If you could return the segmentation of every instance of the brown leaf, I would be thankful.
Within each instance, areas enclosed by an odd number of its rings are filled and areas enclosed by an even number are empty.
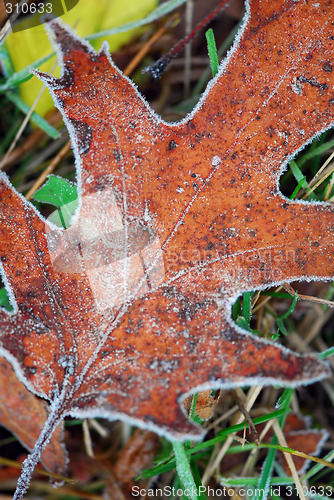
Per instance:
[[[293,413],[287,416],[284,428],[284,433],[289,448],[305,453],[305,454],[318,456],[324,443],[328,437],[328,433],[325,429],[319,430],[315,429],[311,429],[309,419]],[[304,472],[309,464],[309,460],[293,455],[292,458],[294,462],[297,472]],[[278,456],[286,474],[290,476],[291,472],[282,452],[278,452]]]
[[[148,431],[144,431],[140,429],[136,429],[120,453],[114,467],[114,474],[121,485],[130,491],[134,480],[140,475],[142,471],[150,466],[154,457],[160,446],[160,441],[155,433]]]
[[[17,437],[24,447],[31,451],[33,448],[43,428],[48,415],[48,405],[29,391],[17,377],[10,363],[0,356],[0,423],[9,430]],[[55,431],[49,443],[42,454],[40,459],[46,469],[56,474],[65,475],[67,462],[67,456],[65,448],[63,444],[64,427],[63,422]]]
[[[190,391],[255,384],[277,384],[294,386],[319,380],[329,375],[329,366],[312,355],[300,356],[282,347],[249,334],[231,322],[231,303],[243,292],[298,280],[328,280],[334,276],[333,244],[334,210],[331,204],[289,201],[278,190],[278,179],[288,160],[305,144],[333,123],[334,108],[333,35],[334,12],[330,0],[324,0],[311,4],[289,0],[270,2],[251,1],[239,38],[194,112],[178,124],[168,124],[159,119],[129,81],[111,62],[106,46],[98,53],[54,20],[48,25],[62,59],[63,73],[59,79],[36,72],[49,88],[70,130],[78,173],[81,207],[71,227],[64,232],[44,220],[33,206],[20,197],[3,175],[1,179],[1,212],[0,255],[15,314],[2,313],[1,349],[17,359],[16,369],[34,391],[52,402],[51,415],[28,467],[32,468],[50,433],[64,416],[121,418],[174,438],[199,437],[203,431],[187,419],[179,404]],[[19,486],[20,495],[26,486],[23,479]]]
[[[213,414],[214,408],[217,401],[211,394],[212,390],[203,391],[199,392],[196,402],[196,406],[194,414],[198,416],[203,420],[207,420],[211,418]],[[183,404],[188,414],[191,409],[192,404],[193,400],[193,395],[192,395],[184,399]]]
[[[309,455],[318,456],[324,443],[328,437],[328,432],[324,429],[320,430],[311,428],[309,418],[300,415],[295,413],[289,413],[286,418],[283,430],[287,443],[288,447],[292,449]],[[238,453],[232,455],[226,460],[221,463],[220,472],[225,473],[234,467],[243,465],[245,461],[246,453]],[[292,455],[297,472],[305,472],[310,462],[310,461],[302,457]],[[284,452],[278,451],[278,458],[286,474],[291,477],[291,472],[283,453]],[[261,442],[270,443],[274,434],[272,427],[267,433]],[[260,435],[266,424],[260,424],[255,427]],[[241,431],[238,436],[242,437],[243,433]]]

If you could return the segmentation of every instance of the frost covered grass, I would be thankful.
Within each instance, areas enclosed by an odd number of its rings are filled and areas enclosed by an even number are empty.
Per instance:
[[[181,491],[188,490],[193,498],[206,499],[209,485],[213,493],[208,496],[225,496],[263,499],[293,497],[297,495],[313,498],[327,498],[334,490],[334,474],[326,463],[320,462],[299,473],[295,470],[288,476],[278,455],[279,450],[294,455],[283,439],[286,418],[291,408],[296,413],[302,412],[312,417],[314,426],[328,430],[329,438],[323,448],[322,455],[327,462],[333,459],[334,435],[331,423],[333,419],[334,388],[332,379],[301,390],[270,388],[247,388],[221,392],[219,401],[216,392],[213,418],[207,421],[199,417],[196,403],[199,395],[194,395],[188,416],[208,430],[203,443],[173,443],[161,438],[160,449],[153,458],[154,466],[145,459],[145,441],[135,449],[140,462],[139,468],[127,450],[135,431],[129,425],[92,421],[81,436],[82,421],[68,421],[68,444],[72,462],[89,468],[86,484],[73,465],[69,472],[77,483],[75,487],[64,486],[53,492],[46,484],[34,479],[29,497],[33,498],[35,490],[45,497],[82,498],[102,498],[103,493],[114,499],[120,493],[126,498],[130,497],[132,487],[138,485],[147,492],[169,487]],[[299,301],[296,293],[287,293],[281,288],[260,292],[246,292],[233,306],[233,319],[242,328],[262,337],[281,342],[299,352],[313,351],[333,355],[333,311],[325,304]],[[334,202],[334,190],[333,163],[325,164],[334,147],[333,132],[327,131],[291,162],[281,181],[281,189],[288,198]],[[45,136],[28,127],[4,165],[19,192],[27,193],[63,145],[46,141]],[[137,74],[138,83],[165,118],[175,119],[192,105],[202,90],[191,76],[193,97],[181,98],[182,79],[176,66],[170,72],[171,77],[160,87]],[[3,131],[0,152],[5,155],[22,122],[22,108],[19,98],[12,99],[8,93],[8,77],[2,84],[5,92],[1,97],[1,126]],[[36,194],[34,204],[48,217],[51,204],[59,208],[59,221],[65,223],[61,208],[69,202],[63,195],[65,182],[60,181],[54,192],[55,198],[48,203]],[[334,285],[310,283],[296,286],[300,293],[310,296],[315,295],[329,301],[333,301]],[[71,156],[67,155],[60,161],[55,170],[56,175],[73,180],[74,173]],[[123,456],[128,456],[127,469],[129,481],[123,483],[117,465]],[[252,423],[260,428],[259,444],[253,442],[255,436],[244,432]],[[4,442],[9,437],[3,437],[0,443],[10,456],[22,452],[16,442],[12,452]],[[0,477],[0,491],[11,491],[12,484]],[[55,134],[40,118],[34,121],[41,130]],[[1,305],[10,309],[5,290],[1,289],[0,296]],[[230,38],[226,37],[221,43],[222,53],[227,48]],[[194,57],[204,58],[203,47],[199,46]],[[129,47],[125,52],[129,59],[131,52]],[[11,85],[17,85],[20,80],[12,80]],[[147,434],[146,445],[153,438]],[[211,36],[210,52],[214,50]],[[216,63],[211,60],[211,67],[216,68]],[[70,200],[75,200],[72,188]],[[78,448],[82,456],[74,454]],[[230,23],[232,32],[235,23]],[[304,432],[304,440],[309,439]]]

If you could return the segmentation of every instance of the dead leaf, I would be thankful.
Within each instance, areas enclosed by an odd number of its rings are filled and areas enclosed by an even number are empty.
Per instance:
[[[311,139],[332,125],[334,112],[333,30],[334,14],[330,0],[309,4],[288,0],[267,3],[253,0],[247,7],[247,16],[236,44],[194,111],[183,121],[175,125],[163,122],[110,60],[106,45],[97,55],[89,45],[53,20],[48,29],[56,36],[64,73],[60,79],[36,72],[48,86],[70,130],[77,167],[82,206],[72,226],[64,232],[48,222],[14,190],[5,176],[1,175],[1,216],[0,253],[6,285],[10,290],[14,313],[1,312],[1,340],[3,356],[16,359],[15,368],[30,389],[51,401],[50,417],[25,470],[32,469],[47,439],[64,416],[121,418],[173,438],[199,438],[204,431],[188,420],[179,404],[189,391],[257,384],[301,385],[329,376],[329,366],[312,355],[299,356],[284,348],[249,334],[231,322],[231,305],[242,292],[298,280],[328,280],[334,276],[333,244],[334,210],[331,204],[290,201],[279,192],[278,179],[288,160]],[[21,498],[27,485],[27,473],[19,484],[16,498]]]
[[[218,399],[211,396],[212,390],[208,390],[206,391],[202,391],[198,393],[194,415],[199,417],[203,420],[208,420],[212,417],[215,405]],[[184,399],[183,404],[188,414],[192,407],[193,395],[192,395]]]
[[[24,447],[30,451],[32,450],[43,428],[48,416],[48,406],[45,401],[38,398],[27,389],[18,379],[11,364],[6,361],[3,357],[0,357],[0,423],[14,434],[19,440]],[[63,422],[56,430],[41,456],[41,461],[48,471],[61,475],[66,475],[67,456],[65,448],[63,444],[64,434],[64,427]]]
[[[306,417],[292,413],[287,415],[284,427],[284,434],[289,448],[302,452],[308,455],[318,456],[324,443],[328,437],[328,432],[324,429],[320,430],[310,428],[310,420]],[[296,456],[292,456],[297,472],[305,472],[310,461],[302,457]],[[278,456],[285,473],[290,476],[291,472],[282,452],[278,452]]]
[[[283,428],[284,436],[286,439],[288,447],[294,450],[313,456],[319,456],[323,445],[328,437],[328,432],[324,429],[320,430],[311,428],[310,419],[295,413],[289,413],[286,417],[285,423]],[[225,474],[235,467],[241,467],[245,462],[247,453],[237,453],[229,456],[228,460],[222,461],[220,468],[220,473]],[[296,468],[297,472],[305,472],[310,462],[311,461],[299,456],[291,455]],[[277,456],[287,476],[291,476],[291,472],[283,452],[278,451]],[[262,442],[267,443],[271,443],[274,432],[272,427],[266,434]],[[260,424],[255,427],[259,435],[265,429],[265,424]],[[242,437],[243,433],[239,431],[238,435]]]
[[[114,467],[113,470],[115,476],[118,481],[129,494],[131,493],[131,489],[134,484],[134,480],[141,474],[144,469],[148,468],[152,463],[154,457],[160,446],[160,441],[155,433],[148,431],[144,431],[140,429],[136,429],[124,447],[120,452]]]

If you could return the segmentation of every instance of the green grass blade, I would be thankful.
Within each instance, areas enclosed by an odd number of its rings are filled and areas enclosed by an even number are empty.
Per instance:
[[[191,404],[191,408],[190,419],[193,420],[194,420],[196,407],[197,403],[198,395],[198,393],[195,393],[193,396]]]
[[[301,187],[304,189],[306,189],[308,188],[308,184],[305,177],[297,164],[294,160],[291,160],[289,166],[290,164],[290,168],[295,178],[298,183],[301,183]]]
[[[300,164],[296,165],[298,164],[293,160],[291,160],[289,164],[291,170],[295,178],[298,183],[297,187],[302,187],[306,192],[310,189],[307,182],[305,177],[299,168]],[[316,200],[316,197],[314,193],[310,193],[309,199],[314,200]]]
[[[286,335],[287,337],[288,333],[285,326],[283,321],[279,319],[276,319],[276,322],[279,329],[285,337]]]
[[[41,129],[52,138],[56,139],[60,137],[60,133],[52,126],[48,123],[45,119],[35,112],[32,112],[30,119],[37,126]],[[24,114],[29,114],[30,108],[18,95],[13,92],[6,92],[6,97],[20,109]]]
[[[191,460],[190,464],[193,475],[193,477],[195,481],[195,483],[198,489],[198,496],[200,500],[207,500],[207,496],[205,494],[202,490],[203,489],[202,484],[201,478],[199,473],[195,459],[193,460]]]
[[[326,152],[334,146],[334,140],[332,140],[325,143],[324,143],[320,146],[316,147],[302,156],[298,161],[298,166],[300,167],[306,163],[309,160]]]
[[[17,120],[16,118],[14,122],[11,126],[7,131],[5,136],[0,144],[0,155],[4,154],[10,146],[10,145],[14,139],[21,125],[22,121],[19,111],[17,109],[19,116]]]
[[[232,317],[235,322],[239,316],[242,316],[241,303],[241,299],[239,296],[238,298],[234,304],[232,306]]]
[[[200,497],[198,497],[197,487],[194,479],[192,473],[188,459],[183,444],[180,442],[174,441],[173,443],[174,455],[175,453],[176,468],[177,472],[185,490],[188,490],[189,494],[188,497],[192,499],[196,499]]]
[[[245,477],[241,478],[229,478],[221,477],[221,484],[227,487],[236,487],[241,486],[252,485],[257,486],[258,482],[258,478]],[[270,480],[270,486],[280,485],[281,486],[286,486],[294,484],[293,478],[289,477],[272,477]]]
[[[334,346],[332,347],[327,350],[323,352],[318,354],[318,358],[321,359],[325,359],[327,357],[334,355]]]
[[[240,21],[235,27],[224,41],[222,45],[218,48],[218,58],[222,58],[227,51],[231,45],[243,21]],[[199,96],[203,91],[207,83],[210,78],[211,69],[209,66],[202,74],[196,85],[191,93],[191,97]]]
[[[282,320],[287,318],[293,311],[297,302],[298,298],[298,294],[296,291],[295,298],[294,296],[293,302],[287,312],[282,315],[278,317],[276,317],[276,320]]]
[[[245,427],[248,428],[248,424],[244,422],[243,423],[232,426],[219,432],[216,437],[203,443],[194,446],[188,453],[192,454],[202,450],[209,447],[213,446],[217,443],[222,441],[229,435],[235,432],[242,431]],[[253,419],[254,426],[268,421],[274,418],[278,418],[279,417],[284,416],[289,413],[290,409],[285,407],[266,415]]]
[[[307,474],[305,475],[304,479],[308,479],[312,477],[323,469],[326,466],[323,464],[317,464],[309,470]],[[334,450],[333,450],[325,456],[324,459],[325,460],[329,462],[332,462],[334,458]]]
[[[7,79],[6,83],[0,86],[0,92],[5,92],[14,87],[16,87],[20,84],[28,80],[34,76],[30,72],[30,68],[37,68],[47,61],[56,54],[53,52],[46,56],[35,61],[29,65],[18,72],[14,73],[11,77]]]
[[[194,421],[195,417],[196,405],[197,405],[198,393],[195,393],[192,398],[190,409],[190,413],[189,418]],[[186,450],[190,449],[191,447],[191,441],[185,441],[184,446]]]
[[[276,455],[276,448],[278,441],[276,435],[274,435],[272,441],[271,448],[269,451],[263,466],[257,487],[257,490],[254,497],[254,500],[265,500],[268,496],[269,491],[270,487],[270,482],[272,478],[274,463]],[[289,409],[290,404],[293,393],[293,389],[286,389],[281,396],[277,404],[283,409]],[[285,415],[281,415],[278,419],[278,422],[281,427],[283,427],[285,419]],[[261,447],[265,447],[263,444]]]
[[[236,321],[237,325],[241,328],[252,333],[252,329],[250,328],[249,324],[243,316],[239,316]]]
[[[211,447],[217,443],[225,440],[228,435],[238,431],[243,430],[245,426],[248,427],[248,424],[242,423],[230,427],[219,432],[216,437],[203,443],[196,445],[191,449],[186,451],[186,456],[190,456],[198,452]],[[144,470],[139,478],[147,478],[152,477],[168,470],[172,470],[175,466],[175,460],[173,457],[168,463],[159,465],[151,469]],[[286,415],[291,410],[287,407],[285,407],[280,409],[263,416],[258,417],[253,420],[254,425],[264,423],[274,418],[278,418]],[[255,445],[251,445],[254,447]]]
[[[254,443],[247,443],[243,445],[238,445],[230,446],[228,450],[226,452],[227,456],[229,454],[233,454],[242,453],[246,451],[250,451],[250,450],[254,449]]]
[[[253,294],[254,293],[249,292],[245,292],[243,295],[243,301],[242,306],[243,316],[248,324],[249,325],[250,324],[251,316],[251,301]]]
[[[289,408],[290,403],[293,392],[293,389],[285,389],[277,402],[276,407],[279,408]]]
[[[269,451],[263,466],[260,477],[258,481],[257,488],[255,493],[254,500],[263,500],[267,498],[269,491],[270,483],[272,476],[273,468],[277,450],[273,448],[269,450]],[[278,442],[275,435],[273,439],[273,444]]]
[[[5,44],[4,43],[0,43],[0,59],[2,68],[4,73],[6,77],[10,77],[14,73],[14,69],[9,53]]]
[[[212,71],[213,77],[215,77],[218,71],[219,63],[218,55],[214,35],[212,28],[206,31],[206,35],[208,51],[210,62],[211,69]]]
[[[290,195],[289,199],[292,200],[296,197],[300,189],[301,189],[304,182],[304,179],[301,179],[291,195]]]

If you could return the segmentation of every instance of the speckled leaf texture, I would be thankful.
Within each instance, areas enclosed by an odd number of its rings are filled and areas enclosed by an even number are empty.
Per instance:
[[[15,434],[24,447],[31,451],[33,448],[43,428],[48,416],[48,407],[47,403],[34,395],[19,381],[11,365],[2,357],[0,357],[0,424],[5,427]],[[64,438],[64,426],[62,422],[55,431],[48,445],[41,456],[41,461],[46,469],[54,473],[64,475],[66,472],[66,466],[68,461],[65,447],[62,443]]]
[[[59,419],[65,415],[120,418],[176,439],[201,436],[203,431],[189,420],[179,405],[185,395],[200,389],[260,384],[302,385],[330,376],[328,365],[311,355],[301,356],[268,341],[250,335],[231,322],[231,305],[240,293],[297,280],[328,280],[334,277],[334,208],[331,204],[290,201],[279,192],[278,180],[288,160],[311,139],[332,125],[334,116],[334,1],[309,2],[288,0],[251,0],[248,5],[244,23],[233,48],[195,110],[179,124],[167,124],[157,117],[130,81],[113,65],[105,45],[99,53],[55,20],[47,27],[56,44],[64,74],[58,79],[36,72],[48,87],[70,131],[76,161],[81,207],[68,230],[61,230],[45,220],[13,188],[5,177],[1,176],[0,197],[1,226],[0,251],[3,272],[15,309],[13,314],[1,311],[1,350],[33,392],[53,402],[52,409]]]

